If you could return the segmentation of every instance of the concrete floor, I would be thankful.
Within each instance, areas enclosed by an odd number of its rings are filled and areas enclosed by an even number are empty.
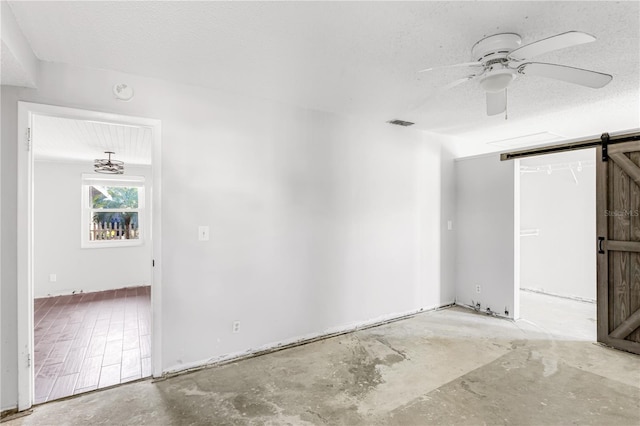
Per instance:
[[[572,320],[555,319],[554,314],[564,312],[567,301],[523,292],[523,309],[526,319],[516,322],[495,318],[458,308],[424,313],[409,319],[218,367],[176,377],[155,383],[147,380],[36,407],[33,414],[8,422],[7,426],[52,424],[97,425],[101,424],[316,425],[530,424],[541,425],[565,424],[640,425],[640,357],[594,344],[589,332],[595,333],[595,306],[578,302],[587,315],[579,314]],[[568,333],[565,327],[583,327]]]
[[[520,291],[520,298],[520,322],[527,322],[556,339],[569,340],[578,340],[594,342],[597,338],[596,309],[596,303],[585,302],[528,291]]]

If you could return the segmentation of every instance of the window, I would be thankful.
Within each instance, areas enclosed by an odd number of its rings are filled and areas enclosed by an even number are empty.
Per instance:
[[[91,247],[109,247],[139,245],[143,244],[144,232],[144,177],[134,176],[126,176],[108,177],[82,174],[82,203],[83,207],[81,237],[81,246],[86,248]]]

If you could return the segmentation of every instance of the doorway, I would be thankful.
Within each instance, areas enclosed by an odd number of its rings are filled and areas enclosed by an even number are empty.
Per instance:
[[[544,155],[522,159],[519,163],[520,181],[520,318],[531,322],[552,334],[571,340],[596,341],[596,256],[594,242],[596,238],[596,197],[595,148]]]
[[[32,405],[84,392],[115,385],[161,373],[159,358],[159,337],[160,275],[153,259],[159,256],[160,210],[160,122],[156,120],[21,102],[19,106],[19,128],[24,129],[27,149],[19,154],[19,245],[19,350],[27,361],[19,370],[19,409],[24,410]],[[94,162],[113,154],[113,160],[124,162],[125,173],[95,173]]]

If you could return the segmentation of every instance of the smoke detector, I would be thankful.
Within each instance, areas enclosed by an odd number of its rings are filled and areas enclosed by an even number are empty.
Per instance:
[[[120,83],[113,86],[113,93],[116,99],[121,101],[128,102],[133,98],[134,94],[133,88],[124,83]]]

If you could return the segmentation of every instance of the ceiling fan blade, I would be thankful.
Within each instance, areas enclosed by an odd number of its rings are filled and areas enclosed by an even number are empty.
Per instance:
[[[471,75],[454,81],[444,86],[443,86],[438,90],[442,90],[442,91],[451,89],[452,88],[464,83],[478,76],[479,75]]]
[[[506,89],[499,92],[486,92],[487,115],[491,116],[499,114],[505,111],[506,109],[507,98]]]
[[[564,48],[586,43],[596,41],[595,37],[589,34],[577,31],[570,31],[536,41],[518,48],[509,53],[507,56],[508,60],[522,61],[545,53]]]
[[[410,111],[418,109],[425,105],[430,99],[434,97],[435,93],[440,93],[462,84],[478,76],[479,75],[471,75],[454,81],[433,91],[423,98],[410,106],[409,109]]]
[[[594,71],[554,64],[540,63],[526,63],[518,66],[518,72],[525,75],[534,75],[563,81],[593,88],[601,88],[608,84],[613,78],[611,75]]]
[[[449,68],[464,67],[468,67],[481,66],[483,65],[479,62],[466,62],[468,63],[463,63],[451,65],[438,66],[434,67],[428,68],[418,71],[419,73],[431,71],[437,69]]]

